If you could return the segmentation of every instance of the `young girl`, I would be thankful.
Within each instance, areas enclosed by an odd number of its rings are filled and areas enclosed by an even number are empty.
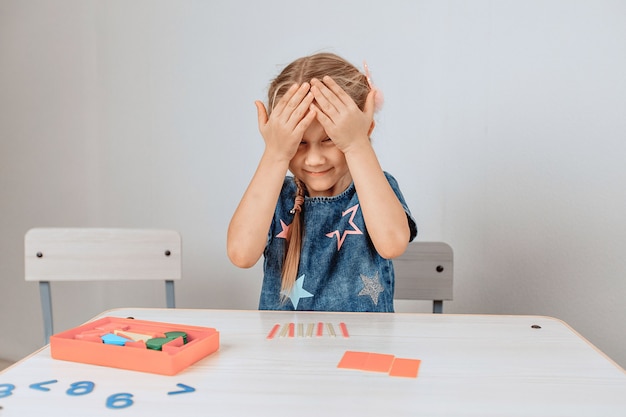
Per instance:
[[[250,268],[264,255],[264,275],[259,309],[284,310],[363,311],[393,312],[394,278],[392,259],[402,254],[417,232],[415,222],[393,177],[381,169],[369,138],[375,124],[373,118],[377,91],[371,86],[369,78],[348,62],[333,54],[321,53],[299,59],[288,65],[269,86],[268,107],[257,100],[258,126],[265,143],[265,149],[257,169],[234,214],[228,229],[227,248],[229,258],[237,267]],[[294,177],[286,176],[288,169]]]

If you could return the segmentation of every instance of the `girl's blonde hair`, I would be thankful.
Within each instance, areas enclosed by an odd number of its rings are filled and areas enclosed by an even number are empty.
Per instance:
[[[294,83],[301,84],[305,82],[309,82],[314,78],[321,79],[328,74],[355,102],[360,109],[364,109],[367,96],[371,89],[367,77],[353,65],[344,59],[332,53],[319,53],[313,55],[300,58],[286,66],[280,74],[271,82],[268,92],[268,113],[270,114],[275,106],[285,93]],[[303,236],[303,204],[306,188],[302,181],[294,177],[297,190],[294,200],[294,209],[291,211],[294,215],[286,241],[286,250],[281,279],[281,296],[285,302],[295,282],[298,270]]]

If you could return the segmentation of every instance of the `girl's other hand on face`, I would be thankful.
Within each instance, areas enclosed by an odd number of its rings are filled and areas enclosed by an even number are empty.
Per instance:
[[[354,145],[366,141],[369,145],[369,135],[373,126],[374,103],[375,91],[373,90],[368,94],[363,112],[357,105],[351,97],[329,76],[325,76],[322,81],[314,78],[311,82],[311,90],[316,102],[310,105],[317,115],[318,120],[334,143],[344,154]]]
[[[314,98],[310,90],[310,84],[306,82],[300,85],[296,84],[291,86],[282,98],[278,102],[269,116],[267,110],[262,102],[256,101],[259,129],[264,139],[267,152],[273,152],[279,159],[289,161],[293,158],[305,132],[315,118],[315,112],[309,110]]]

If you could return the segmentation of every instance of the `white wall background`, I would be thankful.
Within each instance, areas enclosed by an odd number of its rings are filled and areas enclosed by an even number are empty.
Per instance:
[[[225,233],[230,217],[263,151],[253,101],[265,97],[267,83],[286,64],[299,56],[322,50],[337,52],[358,65],[366,58],[386,101],[373,137],[383,167],[396,176],[418,221],[421,240],[443,240],[455,249],[455,301],[447,304],[445,312],[550,315],[564,320],[619,363],[626,367],[626,95],[626,2],[605,0],[343,1],[192,1],[0,0],[0,357],[17,359],[38,348],[43,338],[37,285],[23,281],[23,234],[33,226],[102,226],[175,228],[182,233],[184,245],[184,279],[177,286],[178,307],[256,309],[262,269],[239,270],[230,265],[225,254]],[[165,306],[162,284],[53,285],[56,330],[71,327],[113,306]]]

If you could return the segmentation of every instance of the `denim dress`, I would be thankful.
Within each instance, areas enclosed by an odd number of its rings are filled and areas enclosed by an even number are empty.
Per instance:
[[[288,212],[293,208],[296,187],[292,177],[286,177],[281,192],[269,232],[267,245],[264,252],[264,277],[260,297],[259,310],[289,310],[371,312],[393,312],[394,274],[392,261],[381,257],[377,252],[367,232],[355,188],[353,183],[341,194],[330,197],[306,197],[302,207],[303,219],[303,234],[301,256],[296,281],[291,292],[281,297],[281,273],[286,247],[286,234],[294,216]],[[410,230],[410,242],[417,234],[416,223],[409,210],[395,179],[389,173],[384,174],[405,210]]]

